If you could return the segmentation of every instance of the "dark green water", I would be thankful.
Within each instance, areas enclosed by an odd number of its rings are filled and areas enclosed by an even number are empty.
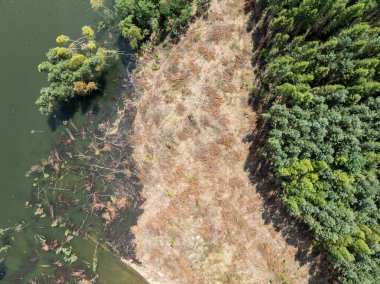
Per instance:
[[[66,34],[73,38],[78,37],[82,26],[87,25],[96,26],[99,19],[90,8],[87,0],[0,0],[0,236],[4,239],[0,245],[0,283],[25,283],[43,273],[48,274],[48,270],[44,270],[49,263],[40,262],[40,266],[36,265],[32,267],[29,260],[39,253],[38,246],[34,247],[36,236],[36,229],[33,224],[29,225],[22,232],[9,234],[5,241],[1,229],[12,227],[22,222],[28,223],[31,218],[31,212],[25,208],[25,204],[31,197],[31,180],[26,178],[25,174],[32,165],[47,157],[57,141],[60,128],[53,130],[49,125],[47,119],[39,113],[35,101],[42,86],[46,85],[46,75],[38,73],[36,66],[45,59],[44,53],[55,44],[56,35]],[[121,263],[110,254],[99,248],[97,253],[98,263],[97,273],[99,277],[96,283],[144,283],[141,277]],[[94,246],[89,242],[79,238],[74,241],[73,245],[79,258],[90,263],[94,253]],[[5,253],[1,251],[3,243],[9,243],[10,247]],[[81,114],[76,114],[77,119],[81,120]],[[49,230],[49,226],[45,226],[44,230]],[[5,266],[6,275],[2,275]],[[46,283],[55,283],[52,279]]]

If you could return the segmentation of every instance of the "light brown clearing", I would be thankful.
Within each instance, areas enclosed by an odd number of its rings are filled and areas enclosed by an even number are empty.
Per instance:
[[[249,16],[244,14],[244,0],[213,0],[207,18],[198,20],[191,25],[179,43],[170,48],[159,47],[153,54],[147,55],[140,64],[142,70],[140,74],[143,96],[139,102],[132,140],[134,156],[139,168],[141,181],[144,186],[144,212],[138,220],[138,226],[134,228],[137,257],[143,265],[139,269],[151,282],[162,283],[271,283],[281,283],[286,279],[287,283],[308,283],[310,264],[302,265],[296,260],[297,248],[288,244],[280,232],[264,220],[264,199],[251,182],[244,168],[249,152],[249,144],[242,141],[255,129],[256,115],[248,105],[249,93],[253,80],[253,69],[251,65],[252,49],[252,39],[246,28]]]

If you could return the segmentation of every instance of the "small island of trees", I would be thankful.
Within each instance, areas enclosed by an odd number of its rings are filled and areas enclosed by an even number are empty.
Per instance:
[[[50,85],[41,89],[40,96],[36,102],[42,114],[50,114],[56,109],[57,105],[60,101],[67,101],[77,96],[85,96],[98,89],[98,81],[105,69],[107,61],[116,56],[115,51],[105,49],[97,46],[94,36],[94,32],[92,28],[85,25],[82,29],[82,37],[76,40],[71,40],[67,35],[61,35],[56,38],[56,41],[59,46],[53,48],[48,51],[46,55],[48,60],[41,63],[38,67],[38,71],[48,73],[48,81]]]

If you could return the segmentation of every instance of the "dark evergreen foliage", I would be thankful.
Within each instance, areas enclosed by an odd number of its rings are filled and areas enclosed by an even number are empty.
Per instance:
[[[295,0],[283,1],[273,0],[268,2],[267,13],[275,15],[270,24],[274,39],[264,53],[267,65],[264,81],[266,91],[275,101],[265,117],[270,125],[267,147],[267,153],[281,186],[282,201],[291,214],[306,223],[314,233],[316,239],[328,254],[331,262],[343,281],[349,283],[380,283],[380,195],[379,172],[380,150],[380,27],[378,2],[369,0],[348,1],[344,0]]]
[[[115,9],[116,13],[121,19],[119,23],[119,28],[123,36],[129,40],[131,47],[136,48],[140,47],[147,40],[154,40],[169,34],[176,35],[194,12],[194,7],[200,12],[206,11],[209,1],[209,0],[130,0],[115,0]]]

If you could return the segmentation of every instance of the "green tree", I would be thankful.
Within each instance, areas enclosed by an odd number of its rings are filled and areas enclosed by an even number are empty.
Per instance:
[[[145,42],[148,40],[157,40],[169,34],[176,34],[186,22],[190,16],[194,14],[193,7],[204,10],[207,5],[206,4],[209,0],[194,1],[192,0],[115,0],[115,10],[117,15],[120,19],[119,28],[123,36],[128,39],[133,48],[138,48]]]
[[[264,116],[269,125],[266,148],[275,175],[281,188],[280,197],[289,212],[307,224],[324,250],[343,283],[380,283],[380,185],[379,180],[380,126],[380,40],[379,3],[369,0],[346,1],[342,0],[317,0],[286,1],[270,0],[264,15],[273,15],[270,26],[273,39],[265,48],[267,65],[263,71],[263,95],[269,96],[268,100],[273,102],[268,112]]]
[[[101,76],[105,69],[106,63],[109,59],[115,56],[115,52],[101,48],[97,48],[94,37],[94,32],[90,26],[84,26],[82,29],[83,38],[72,42],[68,36],[62,35],[58,36],[56,42],[61,45],[51,49],[46,53],[47,60],[38,65],[38,71],[47,73],[50,85],[41,89],[39,97],[36,102],[42,114],[48,114],[54,111],[57,105],[61,101],[66,101],[78,96],[87,95],[98,88],[97,81]]]

